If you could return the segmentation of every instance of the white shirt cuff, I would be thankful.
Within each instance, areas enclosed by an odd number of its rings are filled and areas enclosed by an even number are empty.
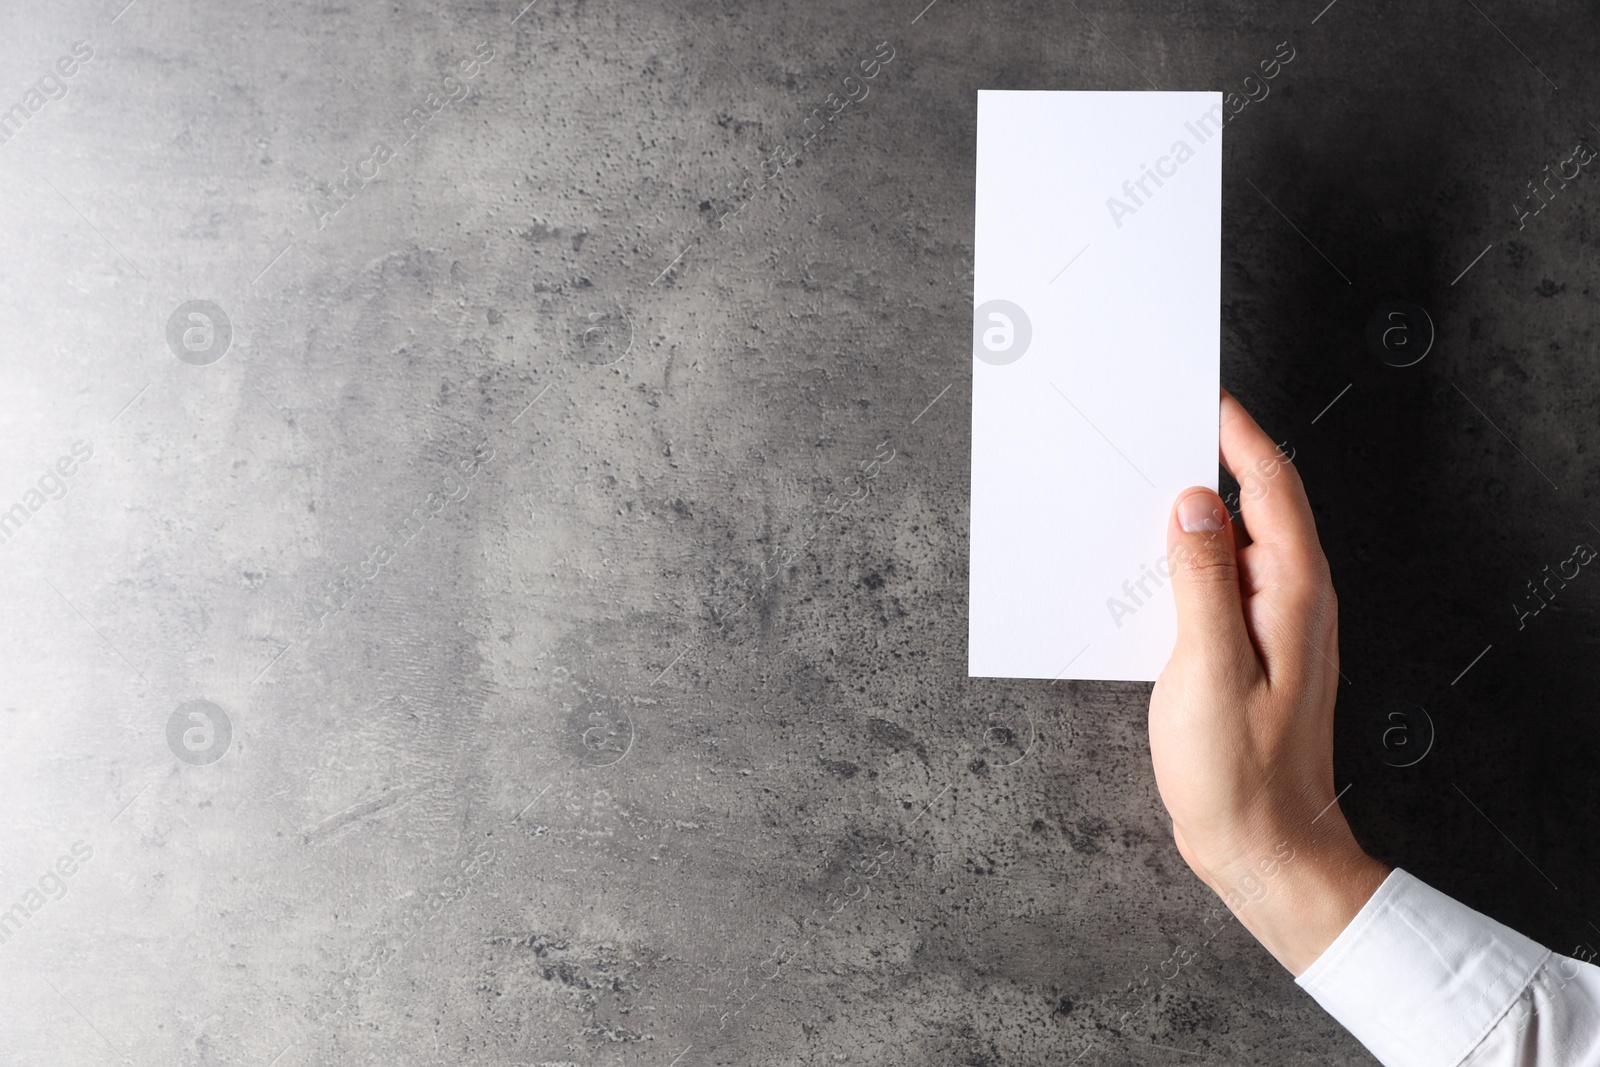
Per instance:
[[[1522,993],[1551,953],[1535,942],[1443,894],[1396,868],[1326,951],[1296,980],[1327,1012],[1367,1047],[1386,1067],[1456,1067],[1482,1042]]]

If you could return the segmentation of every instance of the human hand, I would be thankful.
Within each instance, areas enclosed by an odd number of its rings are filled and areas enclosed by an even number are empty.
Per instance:
[[[1150,694],[1149,733],[1156,780],[1182,857],[1275,957],[1298,977],[1332,942],[1386,877],[1388,869],[1362,852],[1336,802],[1333,775],[1333,713],[1338,684],[1337,607],[1329,570],[1299,474],[1232,395],[1221,392],[1220,434],[1222,461],[1243,487],[1240,506],[1251,543],[1235,549],[1235,529],[1221,500],[1207,488],[1191,488],[1180,495],[1168,520],[1168,560],[1178,617],[1175,651]]]

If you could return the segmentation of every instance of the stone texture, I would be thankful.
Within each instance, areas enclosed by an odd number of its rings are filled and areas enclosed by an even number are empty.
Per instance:
[[[6,1063],[343,1064],[1339,1064],[1372,1063],[1216,905],[1175,854],[1147,761],[1144,685],[968,680],[964,668],[974,92],[979,88],[1234,89],[1285,40],[1296,57],[1227,129],[1223,379],[1298,455],[1333,564],[1344,618],[1339,779],[1353,823],[1375,851],[1563,951],[1596,941],[1593,662],[1595,587],[1586,571],[1535,617],[1526,585],[1597,534],[1585,451],[1595,432],[1594,179],[1587,173],[1518,225],[1524,187],[1593,133],[1592,9],[1338,3],[1324,12],[1234,4],[713,4],[706,1],[369,4],[71,1],[5,13],[3,90],[27,118],[0,150],[6,255],[0,510],[21,503],[29,518],[0,547],[8,654],[0,752],[0,905],[26,912],[0,950]],[[1428,308],[1439,337],[1416,367],[1386,367],[1362,341],[1372,309],[1397,296]],[[1367,744],[1388,698],[1425,705],[1438,739],[1422,763],[1391,768]],[[214,301],[232,325],[230,347],[209,364],[202,321],[179,360],[167,323],[190,300]],[[80,40],[94,53],[70,78],[41,83]],[[222,709],[207,720],[172,716],[194,699]]]

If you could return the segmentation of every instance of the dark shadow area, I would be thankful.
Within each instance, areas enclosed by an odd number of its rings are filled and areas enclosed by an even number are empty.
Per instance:
[[[1374,853],[1561,952],[1600,942],[1591,876],[1600,860],[1600,805],[1590,784],[1600,749],[1593,654],[1600,582],[1589,574],[1550,583],[1550,606],[1541,611],[1527,582],[1542,582],[1585,541],[1598,545],[1583,454],[1591,436],[1595,369],[1559,342],[1593,335],[1588,229],[1600,183],[1576,181],[1549,205],[1540,234],[1516,225],[1514,193],[1584,127],[1494,35],[1465,26],[1446,43],[1457,55],[1428,57],[1437,78],[1417,74],[1417,42],[1373,41],[1370,55],[1343,57],[1375,74],[1352,79],[1349,65],[1313,72],[1310,55],[1274,121],[1252,129],[1247,109],[1229,146],[1225,199],[1224,380],[1271,434],[1295,447],[1340,599],[1342,685],[1337,720],[1337,781],[1352,824]],[[1426,358],[1410,367],[1390,367],[1365,343],[1366,320],[1380,304],[1399,297],[1427,308],[1437,335]],[[1412,766],[1391,766],[1373,743],[1391,724],[1383,705],[1393,699],[1422,705],[1436,730],[1432,750]],[[1293,99],[1327,93],[1318,118],[1294,114]]]

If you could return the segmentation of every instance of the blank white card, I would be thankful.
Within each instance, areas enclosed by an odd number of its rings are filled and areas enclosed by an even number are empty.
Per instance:
[[[1175,614],[1165,561],[1166,519],[1179,491],[1194,484],[1217,488],[1222,100],[1216,92],[979,91],[978,96],[972,426],[969,676],[1154,681],[1169,657],[1175,640]]]

